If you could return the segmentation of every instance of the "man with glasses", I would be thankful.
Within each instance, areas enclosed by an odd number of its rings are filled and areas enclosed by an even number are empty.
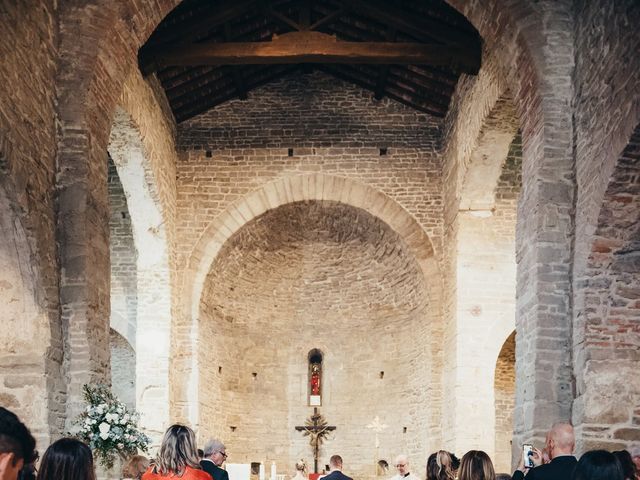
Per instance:
[[[228,473],[221,467],[227,457],[226,449],[223,443],[217,439],[211,439],[205,443],[204,450],[204,457],[200,462],[202,469],[211,475],[214,480],[229,480]]]
[[[401,454],[396,457],[395,464],[398,473],[390,480],[419,480],[417,477],[410,473],[410,469],[408,459],[406,455]]]

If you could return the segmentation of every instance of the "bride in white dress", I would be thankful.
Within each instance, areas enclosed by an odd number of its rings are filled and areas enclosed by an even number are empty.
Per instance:
[[[296,464],[295,466],[296,470],[296,474],[292,478],[292,480],[307,480],[307,466],[305,461],[303,460],[299,460]]]

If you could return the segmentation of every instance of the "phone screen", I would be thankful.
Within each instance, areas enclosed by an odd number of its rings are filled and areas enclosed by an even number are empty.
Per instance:
[[[528,444],[524,444],[523,447],[523,462],[525,467],[529,468],[533,468],[534,466],[533,460],[531,456],[532,454],[533,449],[532,445]]]

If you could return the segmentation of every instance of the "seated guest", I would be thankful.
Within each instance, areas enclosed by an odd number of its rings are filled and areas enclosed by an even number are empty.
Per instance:
[[[5,408],[0,407],[0,480],[16,480],[23,466],[31,464],[36,459],[35,444],[35,440],[28,429],[18,418],[15,414]]]
[[[621,465],[613,454],[604,450],[593,450],[585,453],[577,463],[570,480],[624,480],[624,475]]]
[[[71,438],[62,438],[49,446],[45,452],[42,458],[37,475],[37,480],[95,480],[96,478],[92,453],[89,447],[81,441]]]
[[[183,480],[211,480],[211,476],[207,473],[200,469],[195,434],[189,427],[177,424],[170,427],[165,433],[156,460],[142,476],[142,480],[154,480],[175,479],[179,478]]]
[[[503,473],[500,473],[496,475],[496,480],[512,480],[512,479],[511,475]]]
[[[564,480],[570,477],[576,462],[573,452],[575,441],[573,427],[567,423],[556,423],[552,427],[547,436],[545,449],[548,453],[551,460],[549,464],[542,464],[543,456],[540,450],[534,449],[535,454],[533,458],[536,467],[532,468],[525,467],[523,459],[521,457],[518,468],[512,476],[513,480],[522,480],[526,474],[527,480]]]
[[[614,451],[613,454],[619,462],[622,468],[625,480],[636,480],[637,474],[638,473],[635,466],[630,453],[626,450],[622,450],[618,451]]]
[[[455,466],[454,461],[455,456],[444,450],[441,450],[430,455],[427,462],[426,475],[427,480],[455,480],[455,471],[459,465],[459,460]]]
[[[139,455],[134,455],[128,460],[123,469],[123,478],[129,480],[140,480],[142,476],[149,467],[150,463],[149,459],[143,456]]]
[[[458,480],[496,480],[495,471],[491,459],[484,451],[471,450],[462,457],[458,474]]]

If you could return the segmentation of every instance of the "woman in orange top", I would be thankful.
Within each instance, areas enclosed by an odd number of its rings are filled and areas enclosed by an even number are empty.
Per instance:
[[[194,432],[188,427],[176,424],[170,427],[166,432],[163,438],[161,446],[154,464],[143,474],[142,480],[159,480],[170,479],[193,480],[212,480],[209,474],[200,469],[195,436]]]

